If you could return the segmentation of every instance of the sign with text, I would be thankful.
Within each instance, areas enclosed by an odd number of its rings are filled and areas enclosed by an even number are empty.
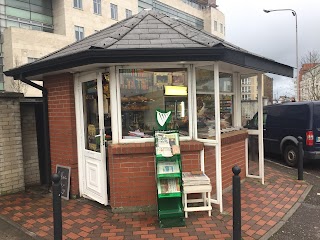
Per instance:
[[[56,165],[56,173],[60,175],[61,179],[61,197],[67,200],[69,200],[70,184],[71,167],[64,166],[58,165]]]

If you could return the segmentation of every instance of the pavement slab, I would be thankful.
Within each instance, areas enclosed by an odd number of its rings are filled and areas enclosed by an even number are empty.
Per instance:
[[[186,239],[232,239],[232,194],[231,190],[223,195],[224,212],[220,214],[218,205],[213,205],[212,217],[209,217],[207,212],[192,212],[186,220],[186,227],[165,228],[159,228],[156,212],[112,213],[110,207],[105,207],[89,200],[83,199],[62,200],[63,239],[131,239]],[[301,201],[301,197],[311,189],[306,181],[298,181],[291,175],[267,165],[265,171],[265,182],[264,186],[258,179],[247,178],[241,185],[242,221],[242,238],[246,240],[267,237],[274,233],[277,224],[285,219],[292,209],[296,210]],[[27,233],[33,233],[39,239],[53,239],[52,195],[48,193],[29,191],[0,197],[0,216],[18,226]]]

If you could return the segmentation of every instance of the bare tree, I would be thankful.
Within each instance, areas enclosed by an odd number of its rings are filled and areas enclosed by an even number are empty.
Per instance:
[[[312,100],[310,101],[320,100],[320,53],[316,51],[314,51],[307,53],[303,58],[302,56],[301,61],[300,80],[301,80],[300,84],[301,100]]]
[[[25,94],[27,90],[28,85],[19,80],[13,80],[12,78],[11,83],[11,89],[15,92],[17,92]],[[20,61],[18,56],[15,56],[14,59],[14,67],[17,67],[21,65],[21,61]]]

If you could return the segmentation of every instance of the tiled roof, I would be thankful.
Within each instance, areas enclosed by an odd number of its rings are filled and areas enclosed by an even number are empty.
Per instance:
[[[63,56],[91,49],[114,49],[165,48],[199,48],[212,47],[219,44],[223,44],[224,46],[246,52],[246,51],[235,46],[215,36],[194,27],[180,20],[171,18],[161,13],[151,10],[145,10],[129,18],[119,22],[113,25],[68,46],[44,57],[38,60],[37,62]]]
[[[97,63],[131,63],[156,61],[161,62],[186,61],[220,61],[260,71],[272,73],[290,77],[293,77],[293,68],[247,51],[229,43],[218,37],[204,31],[196,28],[178,19],[174,19],[169,17],[164,14],[151,10],[145,10],[127,19],[121,21],[111,26],[39,59],[35,62],[23,65],[5,72],[6,76],[12,76],[16,79],[28,77],[60,70],[65,70],[69,68]]]

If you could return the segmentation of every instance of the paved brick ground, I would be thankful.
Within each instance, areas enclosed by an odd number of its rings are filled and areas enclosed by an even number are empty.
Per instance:
[[[155,212],[143,212],[114,214],[108,208],[84,199],[63,201],[63,231],[64,239],[143,239],[182,239],[186,240],[197,239],[232,239],[232,200],[231,191],[224,195],[224,213],[220,214],[217,206],[214,206],[212,217],[208,217],[207,212],[189,213],[189,217],[186,221],[186,227],[180,227],[165,229],[159,228]],[[307,188],[307,184],[293,179],[290,176],[266,166],[266,180],[263,186],[257,179],[247,179],[242,185],[242,239],[259,239],[278,223],[287,212],[292,208]],[[52,203],[50,194],[42,194],[32,191],[0,197],[0,215],[4,218],[29,231],[36,233],[41,239],[53,239]]]

